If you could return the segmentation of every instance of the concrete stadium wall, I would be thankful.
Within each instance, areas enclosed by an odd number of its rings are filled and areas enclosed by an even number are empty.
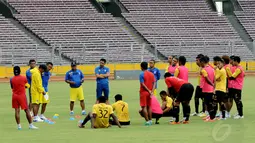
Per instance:
[[[124,76],[124,74],[129,75],[133,75],[135,72],[135,75],[139,74],[140,70],[140,63],[134,63],[128,64],[125,63],[121,64],[111,64],[105,65],[110,68],[110,71],[112,75],[115,73],[119,74],[122,76],[127,78],[127,76]],[[12,77],[13,75],[12,67],[8,66],[0,66],[0,78],[5,78]],[[63,66],[54,66],[53,72],[52,70],[53,75],[62,76],[69,70],[70,70],[70,65],[67,65]],[[95,64],[93,65],[79,65],[78,68],[83,71],[84,74],[88,76],[93,75],[94,75],[94,70],[96,66],[99,66]],[[242,62],[241,65],[248,71],[255,71],[255,61],[250,61],[252,62]],[[195,62],[190,62],[186,64],[186,66],[190,72],[194,72],[198,71],[198,68]],[[167,63],[158,63],[157,62],[156,67],[163,71],[165,70],[168,65]],[[26,70],[30,67],[26,66],[22,66],[24,67],[21,67],[22,74],[25,75]],[[122,71],[124,72],[119,72]]]

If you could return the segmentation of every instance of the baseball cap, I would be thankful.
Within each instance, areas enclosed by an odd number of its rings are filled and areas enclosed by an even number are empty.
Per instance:
[[[13,72],[15,76],[20,74],[21,72],[20,67],[19,66],[15,66],[13,69]]]
[[[72,62],[71,65],[72,67],[77,65],[77,63],[76,62]]]

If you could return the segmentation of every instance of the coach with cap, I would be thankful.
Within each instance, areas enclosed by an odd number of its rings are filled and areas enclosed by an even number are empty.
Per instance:
[[[74,62],[72,62],[71,65],[71,70],[67,72],[65,78],[65,82],[69,84],[70,88],[70,115],[74,115],[74,111],[73,110],[74,106],[74,102],[78,99],[80,101],[80,105],[82,109],[82,113],[80,114],[84,115],[86,114],[85,110],[84,97],[83,91],[82,84],[84,81],[84,76],[82,72],[78,69],[77,68],[77,64]]]

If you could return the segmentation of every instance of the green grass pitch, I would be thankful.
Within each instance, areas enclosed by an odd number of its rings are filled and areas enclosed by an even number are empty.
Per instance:
[[[69,121],[69,88],[67,84],[63,82],[50,82],[49,86],[49,90],[51,101],[48,107],[46,114],[47,117],[52,118],[55,113],[60,114],[59,118],[53,126],[46,123],[34,123],[41,129],[37,130],[29,130],[27,122],[24,113],[21,114],[21,122],[23,129],[20,131],[17,130],[14,116],[14,111],[11,107],[11,92],[9,84],[0,83],[0,100],[0,143],[25,143],[29,142],[42,143],[79,143],[83,142],[90,143],[144,143],[168,143],[172,142],[201,143],[199,142],[208,143],[220,142],[229,143],[247,143],[254,142],[255,138],[254,134],[255,120],[255,107],[254,103],[255,99],[254,92],[254,77],[247,77],[245,81],[245,86],[243,92],[244,113],[245,117],[243,120],[239,120],[229,119],[225,121],[218,121],[214,123],[204,123],[200,117],[191,117],[189,125],[169,125],[168,122],[169,118],[162,118],[160,121],[160,125],[154,125],[150,127],[146,127],[143,125],[144,121],[138,114],[139,106],[139,81],[122,81],[120,80],[110,81],[111,94],[110,99],[111,103],[113,103],[113,98],[115,94],[120,93],[124,96],[124,100],[129,103],[131,118],[131,126],[120,128],[114,127],[107,129],[90,129],[88,124],[85,129],[80,129],[77,127],[78,119],[74,121]],[[95,101],[95,81],[86,81],[83,85],[85,97],[86,109],[87,112],[91,111],[92,106]],[[81,110],[77,101],[75,107],[75,115],[80,114]],[[162,79],[159,83],[159,90],[165,89],[164,81]],[[192,100],[191,104],[192,112],[194,111],[194,103]],[[232,116],[236,111],[236,107],[233,105]],[[196,85],[196,79],[190,80]]]

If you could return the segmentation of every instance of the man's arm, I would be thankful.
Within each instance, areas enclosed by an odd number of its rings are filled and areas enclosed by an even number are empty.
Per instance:
[[[74,82],[69,79],[69,73],[67,72],[65,76],[65,82],[69,84],[75,84],[75,82]]]
[[[38,92],[43,93],[44,96],[45,94],[45,92],[42,84],[42,80],[41,79],[40,80],[41,76],[36,74],[34,77],[33,75],[33,77],[35,81],[36,85],[35,85],[38,91]],[[34,86],[34,85],[33,84],[33,86]]]
[[[13,88],[12,81],[12,77],[10,80],[10,86],[12,90]]]
[[[240,68],[237,68],[230,78],[228,79],[233,80],[237,77],[237,76],[241,74],[241,72],[242,72]]]
[[[230,77],[232,76],[232,71],[231,73],[230,67],[226,67],[227,76]]]
[[[209,80],[207,72],[203,69],[201,72],[202,76],[205,78],[207,83],[213,86],[214,86],[214,85],[210,79]]]
[[[95,72],[96,78],[104,78],[104,76],[103,75],[99,73],[97,68],[95,68]]]
[[[215,74],[215,81],[220,81],[220,77],[222,76],[222,72],[218,69],[216,69]]]
[[[149,92],[151,94],[152,94],[152,90],[151,92],[146,85],[144,83],[144,77],[141,73],[140,78],[140,82],[143,88]]]
[[[81,72],[81,83],[85,82],[84,81],[84,75],[81,70],[80,74]]]
[[[161,74],[159,69],[157,69],[157,80],[160,80]]]
[[[178,77],[179,73],[179,68],[176,68],[174,74],[175,77]]]
[[[112,114],[110,115],[118,126],[120,129],[121,127],[121,126],[117,118],[114,114]]]
[[[106,68],[107,72],[106,70],[107,73],[102,75],[106,78],[110,76],[110,73],[109,68]]]

